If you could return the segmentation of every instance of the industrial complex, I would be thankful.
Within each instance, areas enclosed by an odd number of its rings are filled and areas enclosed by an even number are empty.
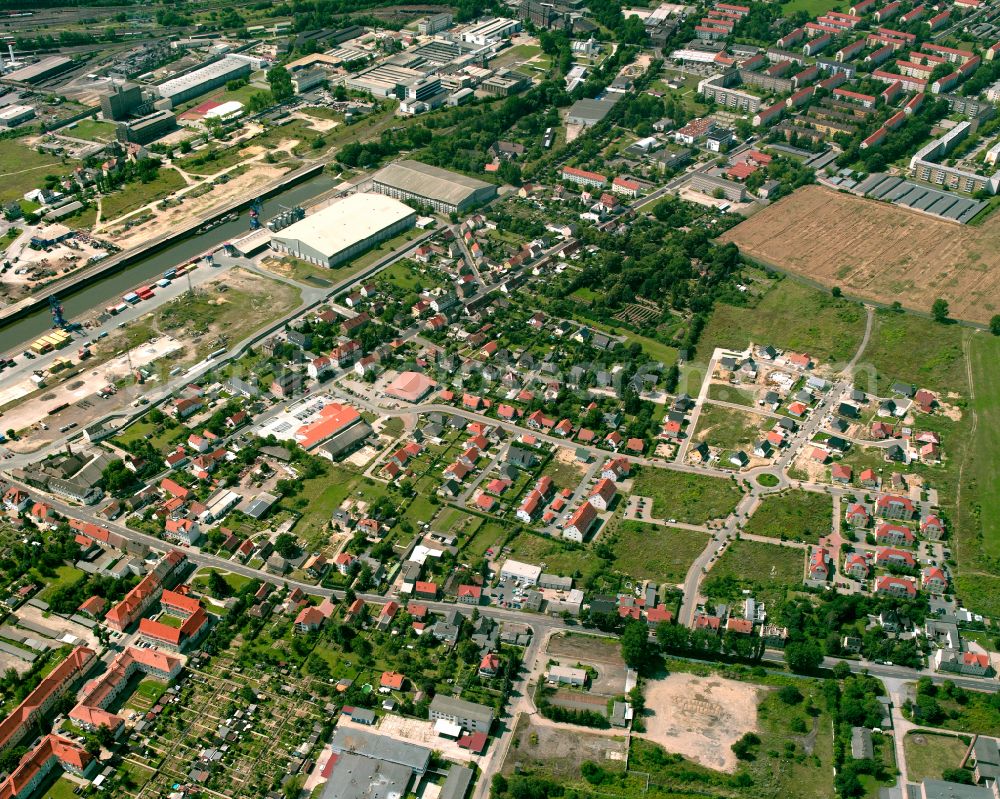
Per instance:
[[[496,196],[496,185],[412,160],[403,160],[385,167],[371,176],[371,190],[401,200],[413,200],[430,207],[437,212],[448,213],[462,212],[473,206],[487,201]]]

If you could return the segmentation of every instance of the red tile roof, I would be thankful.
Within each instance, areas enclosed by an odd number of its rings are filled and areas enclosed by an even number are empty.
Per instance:
[[[96,656],[94,650],[81,646],[76,648],[45,677],[41,680],[37,687],[0,723],[0,748],[4,748],[21,739],[26,731],[25,728],[39,711],[55,694],[64,689],[66,685],[84,675]]]

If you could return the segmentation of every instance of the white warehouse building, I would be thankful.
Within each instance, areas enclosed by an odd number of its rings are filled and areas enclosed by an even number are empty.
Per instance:
[[[231,80],[249,76],[253,62],[251,58],[241,55],[228,55],[223,58],[191,72],[169,80],[156,87],[161,97],[170,100],[174,107],[219,87]]]
[[[416,220],[416,212],[402,202],[378,193],[355,193],[305,218],[272,235],[271,248],[280,253],[285,253],[320,266],[333,267],[364,252],[375,245],[413,227]]]

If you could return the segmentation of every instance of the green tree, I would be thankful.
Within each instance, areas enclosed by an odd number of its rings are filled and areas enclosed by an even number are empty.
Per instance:
[[[748,732],[730,746],[732,750],[738,759],[746,761],[754,760],[753,748],[761,743],[759,736],[752,732]]]
[[[299,549],[295,537],[289,533],[281,533],[276,538],[274,544],[274,549],[278,554],[287,559],[291,559],[298,555]]]
[[[934,301],[931,310],[932,317],[935,321],[940,323],[947,322],[949,310],[949,304],[944,298],[939,298]]]
[[[991,318],[989,328],[991,333],[996,336],[1000,336],[1000,314],[995,315]]]
[[[231,587],[219,571],[213,570],[208,573],[208,589],[214,598],[224,598],[229,596],[233,593]]]
[[[124,462],[120,459],[110,463],[102,472],[101,481],[106,491],[113,496],[120,497],[132,494],[139,483],[135,475],[125,467]]]
[[[789,667],[793,671],[801,673],[815,670],[822,661],[822,653],[819,647],[815,642],[811,641],[797,641],[789,643],[785,649],[785,659]]]
[[[654,658],[654,650],[650,643],[648,629],[645,622],[634,620],[626,625],[621,637],[621,654],[627,665],[641,672],[645,672],[650,666]]]
[[[294,89],[290,74],[283,66],[277,65],[268,70],[267,74],[267,78],[274,101],[279,103],[291,98],[294,94]]]

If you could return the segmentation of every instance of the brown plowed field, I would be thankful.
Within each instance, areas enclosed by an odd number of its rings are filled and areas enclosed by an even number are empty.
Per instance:
[[[841,193],[814,185],[801,188],[721,236],[723,241],[733,241],[747,255],[769,265],[801,275],[828,286],[840,286],[847,293],[885,303],[900,302],[907,308],[928,313],[936,297],[947,299],[952,317],[986,324],[1000,309],[1000,214],[995,214],[977,228],[945,222],[899,207]]]

